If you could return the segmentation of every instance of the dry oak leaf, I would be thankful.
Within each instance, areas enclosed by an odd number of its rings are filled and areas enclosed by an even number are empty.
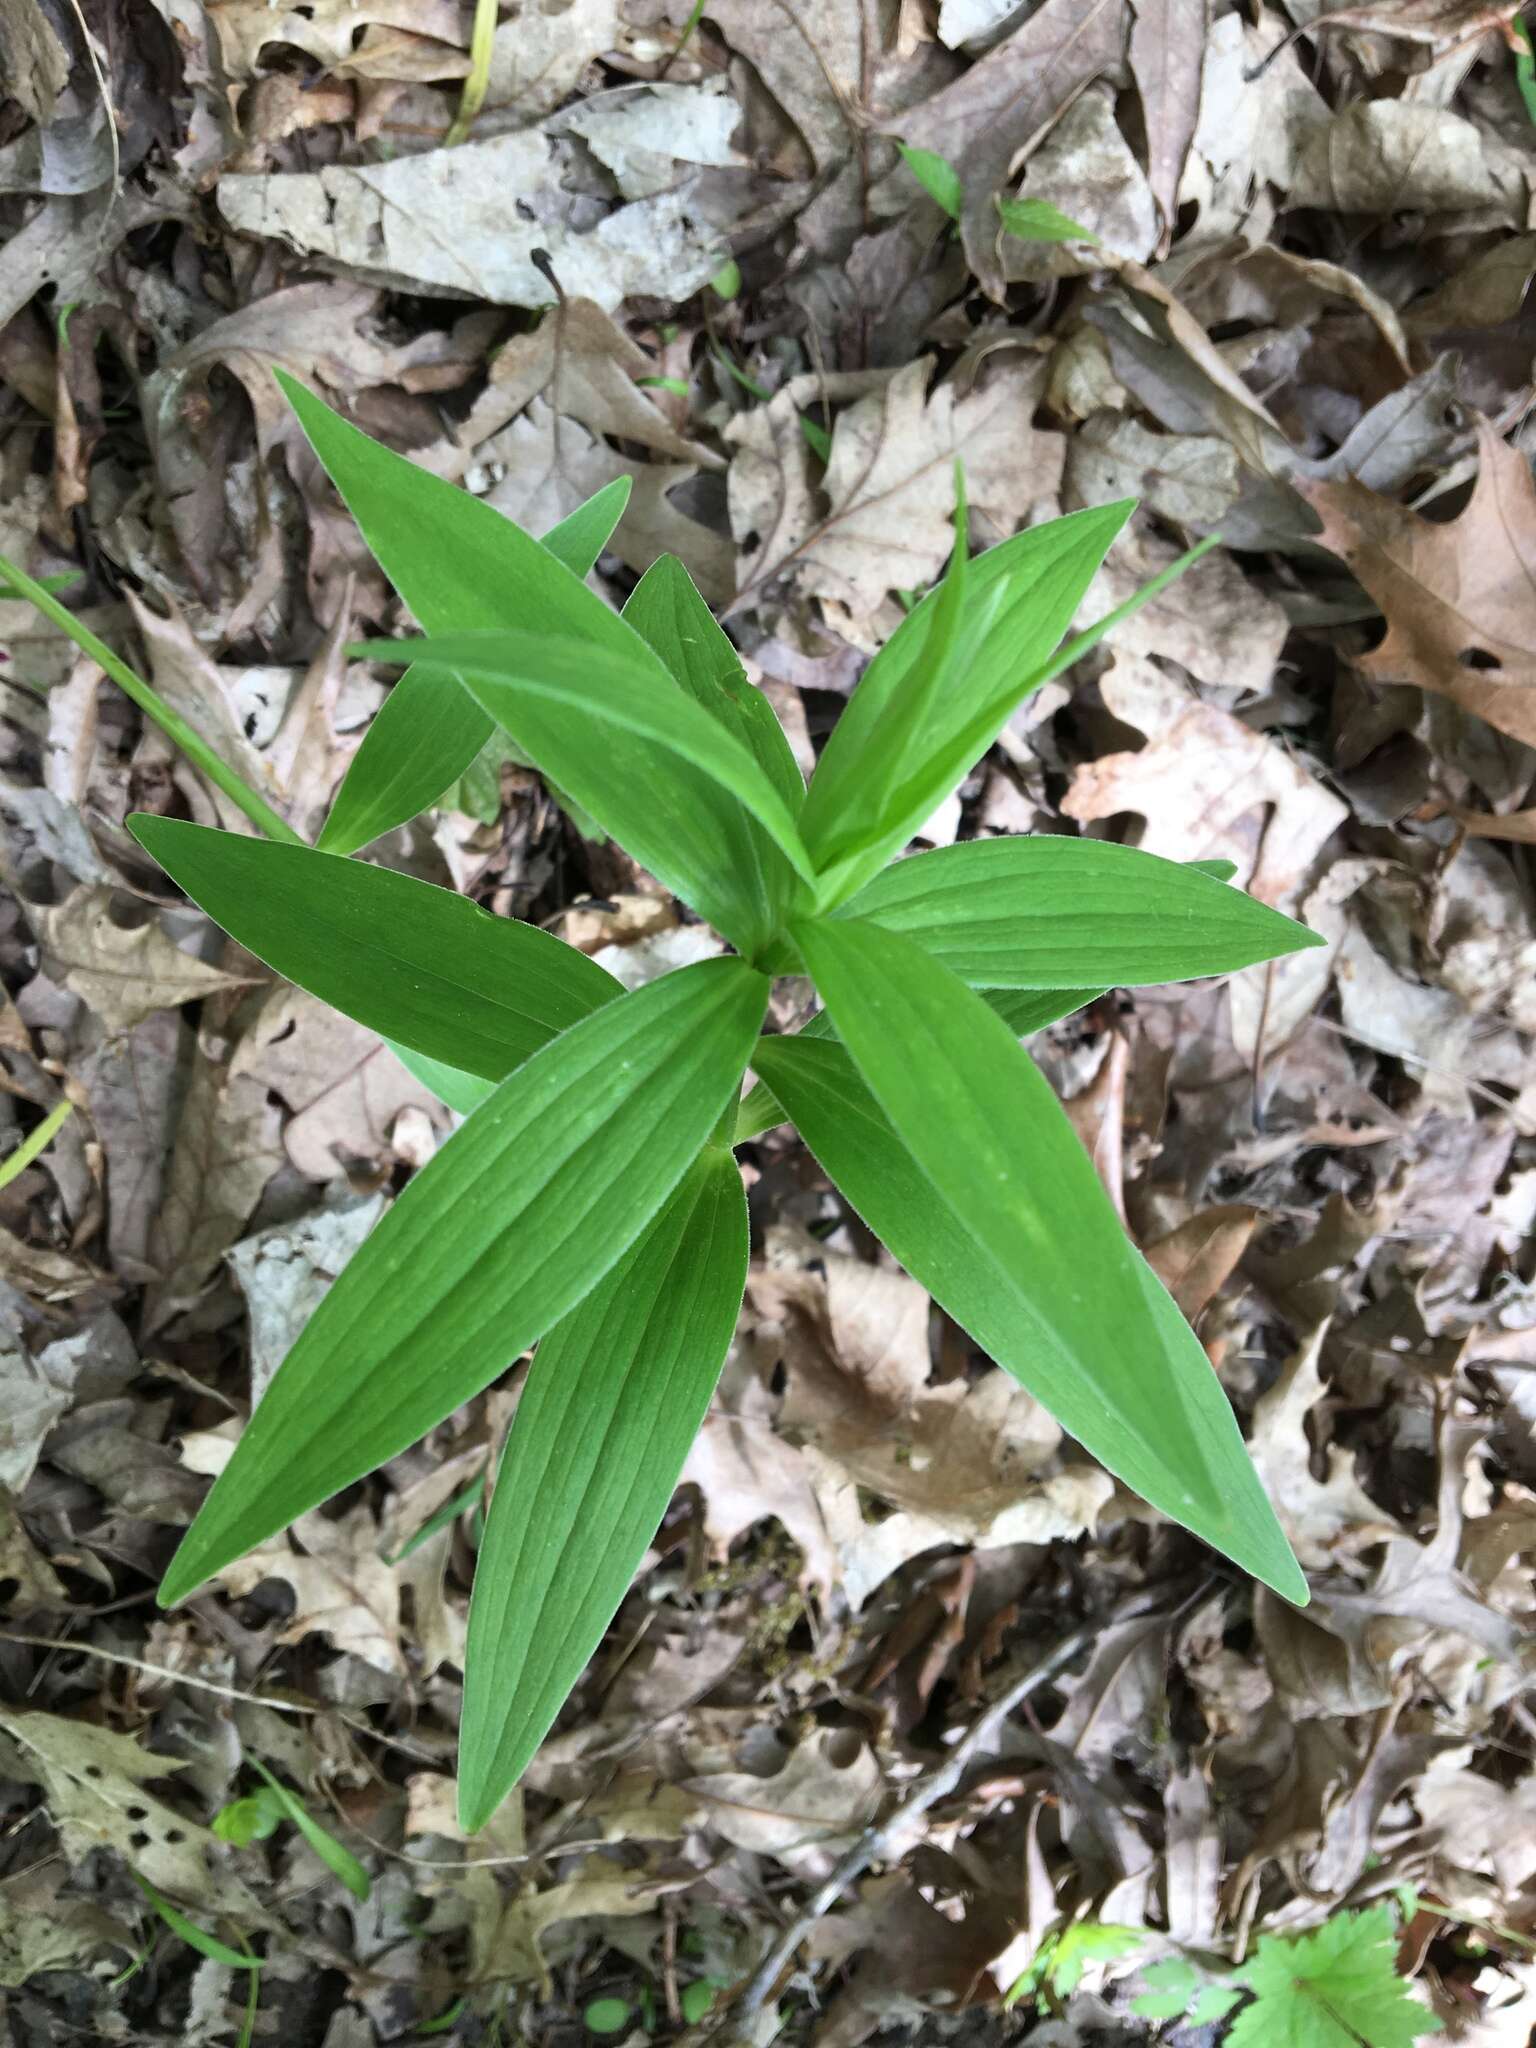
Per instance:
[[[293,1616],[279,1636],[279,1642],[298,1642],[311,1635],[323,1635],[342,1651],[394,1676],[404,1676],[406,1666],[400,1644],[400,1585],[395,1572],[379,1555],[377,1524],[366,1504],[333,1521],[317,1510],[295,1521],[291,1532],[305,1548],[299,1551],[286,1532],[242,1556],[214,1576],[234,1596],[243,1597],[264,1581],[278,1579],[289,1585],[295,1595]]]
[[[894,588],[922,587],[940,572],[952,546],[955,460],[963,459],[971,513],[986,532],[985,545],[1011,534],[1034,505],[1058,491],[1064,452],[1063,437],[1037,431],[1030,423],[1047,375],[1044,358],[1015,355],[962,392],[952,380],[928,393],[932,357],[907,364],[878,389],[858,398],[837,418],[823,485],[831,510],[805,528],[805,501],[778,522],[774,540],[783,551],[774,559],[773,542],[759,549],[748,574],[751,586],[792,568],[803,588],[847,606],[856,618],[869,615]],[[732,515],[740,537],[744,510],[733,490]]]
[[[129,928],[114,921],[115,893],[110,887],[78,887],[58,906],[30,910],[37,930],[45,973],[83,1001],[111,1032],[127,1032],[157,1010],[174,1008],[216,992],[249,985],[255,977],[226,973],[179,949],[154,919]]]
[[[231,1854],[215,1836],[145,1788],[186,1768],[186,1759],[154,1754],[129,1736],[64,1716],[0,1708],[0,1764],[8,1777],[42,1785],[50,1817],[63,1838],[65,1853],[72,1866],[100,1847],[111,1848],[159,1890],[202,1909],[232,1912],[247,1926],[266,1925],[266,1916],[251,1893],[223,1864]]]
[[[1324,1321],[1288,1361],[1275,1385],[1256,1403],[1248,1448],[1302,1567],[1318,1570],[1365,1546],[1398,1534],[1397,1526],[1376,1504],[1355,1479],[1353,1454],[1333,1444],[1323,1453],[1327,1477],[1323,1482],[1313,1477],[1311,1448],[1306,1432],[1306,1417],[1324,1393],[1318,1362],[1329,1325]]]
[[[1480,466],[1472,499],[1457,519],[1437,524],[1354,482],[1300,486],[1325,524],[1321,542],[1342,559],[1380,607],[1389,623],[1385,641],[1357,664],[1373,681],[1410,684],[1438,693],[1527,745],[1536,745],[1536,488],[1526,456],[1501,440],[1486,419],[1478,423]]]
[[[736,1846],[795,1865],[807,1850],[841,1848],[877,1816],[884,1786],[879,1766],[870,1748],[849,1730],[817,1729],[796,1747],[775,1775],[763,1776],[747,1771],[728,1771],[691,1778],[683,1788],[702,1802],[708,1827]]]

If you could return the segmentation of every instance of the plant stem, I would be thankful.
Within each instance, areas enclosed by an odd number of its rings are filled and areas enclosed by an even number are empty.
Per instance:
[[[304,844],[300,835],[212,749],[204,739],[98,637],[53,596],[49,590],[0,553],[0,572],[9,584],[71,638],[138,705],[266,837],[292,844]]]
[[[57,1134],[72,1112],[72,1103],[67,1098],[61,1100],[35,1129],[0,1164],[0,1189],[5,1188],[34,1162]]]
[[[444,147],[456,146],[467,139],[470,128],[484,101],[489,83],[489,73],[498,13],[497,0],[476,0],[470,51],[471,68],[464,80],[459,108],[444,138]]]

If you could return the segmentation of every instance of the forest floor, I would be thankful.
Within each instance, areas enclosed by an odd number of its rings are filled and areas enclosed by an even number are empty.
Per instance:
[[[1200,535],[1223,544],[1023,710],[924,839],[1077,831],[1237,865],[1237,883],[1329,940],[1269,970],[1108,997],[1032,1042],[1136,1238],[1173,1290],[1227,1389],[1315,1594],[1305,1614],[1255,1589],[1112,1482],[879,1251],[787,1128],[748,1147],[754,1259],[736,1346],[678,1494],[615,1624],[513,1800],[472,1840],[456,1830],[453,1771],[477,1486],[517,1397],[517,1369],[415,1449],[163,1614],[153,1588],[252,1397],[348,1255],[452,1120],[378,1040],[229,947],[133,844],[128,811],[217,819],[207,785],[61,632],[0,597],[0,1160],[65,1103],[52,1144],[0,1188],[0,2028],[7,2043],[457,2044],[999,2042],[1403,2048],[1435,2025],[1464,2048],[1527,2048],[1536,2019],[1536,1787],[1530,1622],[1536,1554],[1536,488],[1532,488],[1536,94],[1509,0],[1251,0],[503,0],[481,109],[456,143],[473,9],[451,0],[0,0],[0,549],[43,576],[306,835],[315,829],[386,686],[344,649],[402,617],[272,383],[283,366],[384,440],[540,533],[616,475],[635,487],[594,584],[617,602],[662,551],[688,565],[809,765],[864,664],[943,565],[958,454],[979,547],[1066,509],[1141,499],[1080,614],[1089,624]],[[720,947],[648,874],[581,830],[532,771],[492,757],[369,856],[553,929],[635,982]]]

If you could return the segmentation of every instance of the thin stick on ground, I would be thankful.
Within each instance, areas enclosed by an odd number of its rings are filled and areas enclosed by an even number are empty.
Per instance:
[[[940,1767],[918,1779],[888,1817],[868,1828],[814,1893],[796,1919],[771,1946],[731,2010],[730,2018],[739,2022],[758,2012],[774,1993],[781,1976],[813,1926],[872,1864],[894,1854],[910,1825],[956,1789],[969,1765],[1023,1701],[1050,1683],[1110,1626],[1146,1605],[1143,1595],[1111,1613],[1075,1630],[1017,1678],[971,1726]]]

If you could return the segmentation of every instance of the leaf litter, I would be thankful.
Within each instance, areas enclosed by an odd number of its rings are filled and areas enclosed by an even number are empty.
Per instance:
[[[540,530],[621,474],[633,495],[593,584],[616,604],[661,552],[680,554],[809,759],[863,665],[942,566],[958,455],[979,547],[1065,509],[1141,499],[1076,622],[1089,626],[1199,537],[1223,544],[1034,699],[919,843],[1052,830],[1235,863],[1238,881],[1330,942],[1229,983],[1110,994],[1034,1043],[1128,1224],[1197,1328],[1312,1580],[1306,1614],[1232,1581],[1093,1464],[884,1257],[783,1128],[748,1151],[755,1262],[734,1352],[680,1489],[614,1625],[513,1804],[468,1843],[451,1820],[464,1619],[485,1484],[521,1390],[520,1368],[359,1490],[229,1570],[190,1610],[151,1621],[150,1588],[302,1319],[449,1119],[388,1049],[227,945],[144,864],[122,823],[131,808],[238,825],[219,796],[30,608],[0,592],[0,1157],[66,1099],[71,1121],[0,1193],[0,1573],[8,1593],[0,1735],[10,1790],[0,1968],[29,2038],[239,2039],[247,1987],[157,1919],[135,1876],[226,1950],[254,1943],[263,2032],[347,2048],[411,2037],[574,2043],[604,1999],[647,2041],[689,2037],[713,1995],[733,2040],[1142,2042],[1186,2014],[1207,2039],[1524,2044],[1536,2023],[1530,1620],[1536,1537],[1532,824],[1536,811],[1536,527],[1530,475],[1530,138],[1513,7],[1460,0],[1247,10],[1224,0],[918,0],[863,10],[804,0],[502,2],[470,140],[448,140],[472,57],[466,9],[134,0],[83,12],[5,0],[0,144],[0,536],[304,832],[320,817],[383,691],[341,648],[403,619],[281,406],[271,370],[288,369],[416,461]],[[562,930],[632,986],[719,945],[513,758],[501,755],[367,856]],[[290,1833],[234,1850],[212,1826],[267,1765],[371,1877],[366,1906]],[[943,159],[947,182],[914,178],[896,144]]]

